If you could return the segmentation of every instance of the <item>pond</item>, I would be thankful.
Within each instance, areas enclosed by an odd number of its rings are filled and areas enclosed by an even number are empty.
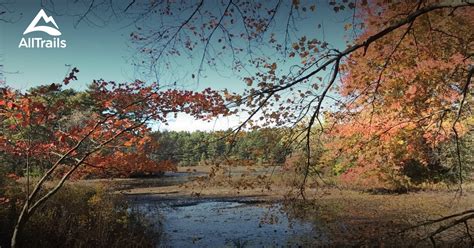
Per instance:
[[[322,231],[318,230],[310,223],[300,219],[290,218],[285,211],[281,202],[262,201],[259,197],[237,197],[233,196],[209,198],[178,195],[142,194],[129,195],[132,208],[144,214],[147,218],[163,235],[160,247],[291,247],[306,246],[316,241],[327,240]],[[152,179],[127,181],[124,185],[124,189],[130,189],[137,186],[144,187],[166,187],[172,185],[180,185],[201,174],[191,173],[167,173],[165,177]]]
[[[225,200],[211,199],[182,200],[178,199],[165,201],[141,198],[134,201],[134,207],[139,211],[145,214],[158,228],[162,228],[164,242],[159,247],[282,247],[300,247],[318,240],[325,239],[320,235],[314,235],[320,233],[311,224],[300,220],[290,219],[283,210],[280,203],[265,203],[247,199],[229,199]]]

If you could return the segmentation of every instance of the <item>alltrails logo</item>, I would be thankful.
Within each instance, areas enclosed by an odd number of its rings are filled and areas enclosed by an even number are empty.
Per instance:
[[[23,35],[25,35],[29,33],[38,31],[43,32],[51,36],[60,36],[61,33],[57,24],[52,16],[48,16],[42,8],[36,16],[29,25],[24,32]],[[29,37],[27,38],[23,37],[20,42],[18,46],[20,48],[66,48],[67,45],[65,40],[60,39],[59,37],[55,37],[51,39],[46,39],[39,37]],[[38,25],[39,20],[43,20],[47,24],[51,23],[55,27],[49,26],[42,26]]]

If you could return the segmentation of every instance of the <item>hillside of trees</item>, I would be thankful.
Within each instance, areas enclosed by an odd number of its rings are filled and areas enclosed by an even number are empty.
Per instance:
[[[286,130],[282,128],[266,128],[249,131],[244,131],[239,133],[237,137],[234,137],[232,130],[224,131],[205,132],[201,131],[189,132],[182,131],[178,132],[174,131],[154,132],[151,135],[151,143],[157,144],[149,152],[151,158],[158,161],[168,161],[180,166],[192,166],[202,164],[210,164],[225,160],[236,161],[256,165],[268,164],[273,165],[283,164],[292,151],[292,147],[284,141]]]

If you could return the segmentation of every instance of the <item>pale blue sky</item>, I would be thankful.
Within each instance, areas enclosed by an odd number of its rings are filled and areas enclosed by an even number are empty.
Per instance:
[[[67,49],[32,49],[18,48],[19,42],[23,36],[23,32],[41,8],[39,1],[21,0],[13,1],[9,6],[13,23],[6,23],[0,22],[0,51],[3,61],[7,85],[23,90],[33,86],[61,81],[69,70],[65,65],[69,64],[80,69],[78,76],[79,80],[68,86],[78,89],[84,89],[92,80],[101,78],[121,82],[138,79],[150,81],[156,78],[148,78],[137,72],[131,61],[135,51],[129,40],[129,35],[136,28],[132,25],[128,25],[131,20],[114,20],[101,27],[95,27],[84,22],[75,27],[78,18],[68,15],[54,15],[46,11],[48,15],[53,16],[62,34],[59,38],[67,40]],[[164,73],[160,77],[169,80],[178,80],[180,86],[193,90],[197,90],[206,87],[221,89],[227,88],[233,91],[241,91],[246,87],[239,75],[224,67],[217,71],[206,68],[198,85],[196,80],[191,78],[191,74],[195,72],[199,63],[188,58],[177,58],[174,62],[177,69],[169,73]],[[345,46],[345,41],[343,25],[344,15],[334,14],[326,3],[321,2],[317,4],[318,10],[304,22],[309,25],[299,27],[297,32],[311,37],[323,38],[323,30],[314,28],[320,23],[324,25],[324,36],[328,42],[341,49]],[[238,117],[221,120],[211,124],[198,122],[194,122],[188,117],[180,116],[166,129],[181,130],[201,130],[224,129],[238,124]],[[281,66],[283,70],[288,69],[291,64]],[[286,20],[276,20],[277,24]]]
[[[24,31],[41,7],[31,1],[21,0],[10,6],[15,12],[15,16],[22,14],[18,21],[11,23],[1,23],[0,26],[2,34],[0,42],[0,46],[7,73],[5,77],[8,84],[16,88],[25,89],[36,85],[56,82],[60,82],[68,70],[64,64],[70,64],[81,69],[79,82],[74,83],[74,87],[82,88],[94,79],[103,78],[109,80],[127,81],[133,79],[133,74],[130,65],[127,61],[128,49],[127,42],[129,30],[122,29],[117,25],[112,25],[108,28],[99,28],[82,25],[76,29],[73,28],[73,22],[71,16],[53,16],[62,33],[61,38],[67,40],[67,49],[32,49],[18,48],[18,44]],[[36,36],[41,35],[36,32]]]

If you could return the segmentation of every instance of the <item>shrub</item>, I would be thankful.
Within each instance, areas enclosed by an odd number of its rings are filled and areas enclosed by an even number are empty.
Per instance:
[[[34,214],[19,235],[19,247],[154,247],[160,240],[161,235],[155,230],[160,230],[148,224],[141,214],[131,211],[124,200],[117,196],[109,194],[100,189],[82,186],[68,185],[62,189]],[[20,210],[18,204],[21,194],[10,196],[9,204],[4,204],[0,209],[0,247],[8,247],[15,222]]]

